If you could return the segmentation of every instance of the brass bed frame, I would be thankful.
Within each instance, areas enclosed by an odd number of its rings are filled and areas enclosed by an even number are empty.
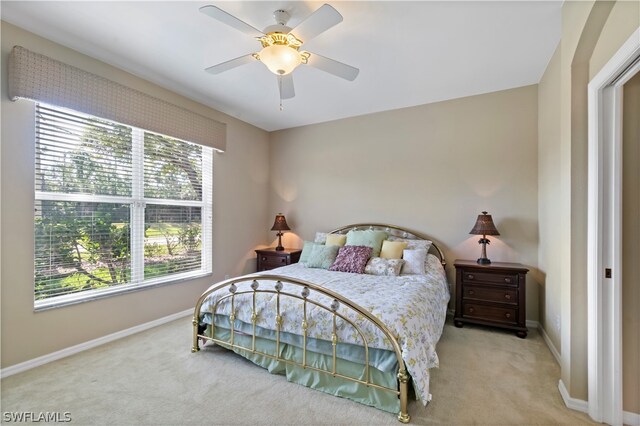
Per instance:
[[[396,338],[385,324],[365,309],[337,293],[313,283],[280,275],[251,274],[223,281],[205,291],[198,300],[194,311],[193,322],[193,343],[192,352],[200,351],[199,340],[210,341],[228,349],[236,349],[263,356],[271,359],[329,375],[395,394],[400,398],[400,411],[397,419],[404,424],[411,420],[407,410],[409,375],[404,364],[401,348]],[[398,365],[397,378],[399,384],[397,388],[391,388],[374,383],[370,380],[369,349],[367,340],[360,327],[345,315],[337,312],[341,304],[360,315],[359,321],[363,319],[372,323],[387,337],[397,358]],[[307,364],[307,339],[308,319],[307,308],[310,303],[330,313],[333,319],[331,341],[333,350],[331,369],[322,369]],[[342,375],[336,371],[337,360],[336,347],[338,343],[337,330],[337,321],[338,317],[356,330],[362,342],[365,356],[363,379]],[[280,336],[283,319],[280,310],[280,301],[284,297],[302,300],[303,320],[301,324],[302,348],[302,363],[280,357]],[[276,350],[275,355],[256,350],[256,325],[257,321],[256,296],[259,292],[275,295]],[[234,341],[235,333],[234,326],[236,318],[235,305],[235,297],[247,293],[252,299],[252,320],[251,347],[243,346]],[[350,230],[377,229],[405,239],[430,240],[429,238],[413,231],[393,225],[366,223],[345,226],[331,231],[330,234],[344,234]],[[222,340],[214,337],[215,328],[213,319],[220,302],[230,298],[231,310],[229,317],[230,329],[229,340]],[[202,305],[209,295],[226,287],[229,293],[220,297],[207,313],[211,314],[211,325],[207,336],[199,327]],[[438,256],[444,268],[446,264],[443,253],[434,242],[429,251]],[[313,292],[333,300],[329,306],[311,298]],[[284,283],[300,288],[299,294],[288,291],[283,291]],[[250,290],[238,290],[237,283],[251,282]],[[273,287],[267,288],[263,282],[274,282]]]

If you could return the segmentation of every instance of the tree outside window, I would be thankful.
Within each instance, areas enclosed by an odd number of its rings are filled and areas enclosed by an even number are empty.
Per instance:
[[[209,148],[54,107],[38,105],[36,111],[36,177],[35,234],[35,300],[42,300],[54,297],[118,286],[145,284],[151,280],[168,280],[180,275],[197,272],[210,273],[210,222],[211,210],[212,152]]]

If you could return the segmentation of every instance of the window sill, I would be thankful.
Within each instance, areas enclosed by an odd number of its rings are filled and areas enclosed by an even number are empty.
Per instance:
[[[73,294],[54,297],[47,299],[35,301],[34,306],[34,312],[38,312],[92,301],[133,292],[169,285],[177,284],[194,279],[213,275],[212,272],[201,272],[200,271],[173,275],[170,279],[164,278],[146,281],[142,284],[130,284],[122,285],[101,289],[91,290]]]

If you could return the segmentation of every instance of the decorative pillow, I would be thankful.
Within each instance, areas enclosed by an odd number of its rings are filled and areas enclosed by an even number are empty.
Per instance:
[[[405,248],[411,250],[416,249],[426,249],[428,253],[433,241],[427,240],[422,240],[406,239],[394,236],[391,236],[387,239],[390,241],[394,241],[407,242],[407,247]]]
[[[340,234],[329,234],[327,235],[326,236],[326,245],[344,246],[347,238],[346,235]]]
[[[316,232],[314,240],[315,243],[324,244],[326,243],[326,240],[328,233],[324,232]]]
[[[346,246],[367,246],[372,248],[372,257],[379,257],[382,243],[388,236],[387,232],[383,231],[367,230],[358,231],[350,230],[347,234]]]
[[[357,273],[363,274],[368,260],[372,252],[372,248],[367,246],[346,245],[339,248],[339,251],[334,263],[330,266],[329,270],[334,271]],[[331,247],[338,247],[336,246],[328,246]]]
[[[312,268],[329,269],[335,261],[338,252],[339,246],[328,246],[319,244],[315,244],[312,248],[306,263],[306,267]]]
[[[402,275],[415,274],[426,275],[425,264],[427,257],[427,250],[423,249],[405,249],[403,252],[403,259],[405,262],[402,268]]]
[[[407,247],[408,243],[403,241],[394,241],[384,240],[382,244],[381,252],[379,257],[389,259],[402,259],[403,250]]]
[[[375,275],[398,276],[399,275],[404,262],[404,260],[400,259],[387,259],[380,257],[372,257],[366,265],[364,273],[368,274]]]
[[[313,247],[314,246],[319,244],[307,241],[304,241],[302,252],[299,259],[299,263],[306,265],[307,262]]]

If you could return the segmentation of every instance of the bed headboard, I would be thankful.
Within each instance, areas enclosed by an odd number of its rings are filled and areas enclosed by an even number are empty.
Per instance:
[[[439,258],[443,268],[447,265],[442,251],[432,239],[422,234],[402,227],[387,224],[371,223],[361,223],[359,224],[354,224],[341,227],[329,232],[332,234],[345,234],[351,230],[380,230],[385,231],[391,235],[405,239],[428,240],[432,242],[429,252],[435,255]]]

